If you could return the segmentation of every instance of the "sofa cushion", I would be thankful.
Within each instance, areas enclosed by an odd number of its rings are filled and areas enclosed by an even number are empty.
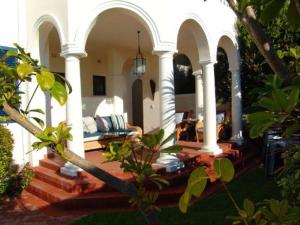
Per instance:
[[[112,131],[113,129],[112,121],[111,120],[110,116],[101,117],[97,115],[96,118],[95,118],[98,130],[98,131],[105,132]]]
[[[84,126],[88,133],[93,133],[97,132],[97,126],[96,122],[93,117],[83,117],[83,122]]]
[[[123,115],[111,115],[111,118],[114,130],[124,130],[126,129],[126,125],[125,120]]]
[[[91,133],[85,132],[84,133],[84,139],[85,143],[87,141],[94,141],[102,139],[104,137],[104,133],[100,132]]]

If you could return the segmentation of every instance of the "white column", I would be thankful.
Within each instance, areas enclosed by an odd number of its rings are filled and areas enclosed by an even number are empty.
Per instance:
[[[195,75],[196,92],[195,96],[196,110],[196,119],[199,119],[197,120],[202,121],[203,119],[203,86],[202,73],[202,69],[199,70],[193,72],[194,77]]]
[[[214,66],[215,62],[209,61],[210,62],[201,63],[203,68],[204,95],[204,133],[202,150],[205,150],[211,152],[216,155],[222,153],[222,151],[217,144],[216,133],[216,108],[215,87]]]
[[[65,57],[65,76],[68,81],[72,87],[72,93],[68,97],[67,104],[66,102],[67,125],[72,127],[71,132],[73,139],[72,141],[68,141],[67,145],[68,149],[72,151],[83,158],[84,158],[83,130],[82,123],[82,114],[81,93],[81,89],[80,66],[80,58],[85,54],[71,53],[66,53],[62,55]],[[79,169],[75,166],[69,163],[68,163],[63,167],[61,168],[61,172],[70,176],[76,176]]]
[[[231,112],[232,116],[232,135],[231,140],[235,142],[240,145],[241,145],[243,141],[242,128],[242,102],[241,87],[240,72],[238,68],[230,68],[229,70],[231,71],[232,77],[231,93],[232,97]]]
[[[160,98],[160,126],[165,132],[164,138],[168,137],[171,134],[175,132],[176,123],[175,122],[175,93],[174,84],[173,61],[173,56],[174,52],[170,51],[163,51],[161,52],[156,52],[159,56],[159,76]],[[176,155],[172,154],[161,153],[159,158],[157,159],[157,163],[161,165],[166,167],[167,171],[172,171],[177,169],[181,167],[182,165]],[[163,147],[167,147],[171,146],[175,144],[175,137],[163,146]]]
[[[174,52],[161,52],[159,55],[159,76],[160,98],[160,123],[161,127],[166,132],[164,137],[168,137],[171,134],[175,132],[175,91],[174,84],[173,61],[173,56]],[[163,147],[167,147],[175,144],[175,138],[174,138]]]

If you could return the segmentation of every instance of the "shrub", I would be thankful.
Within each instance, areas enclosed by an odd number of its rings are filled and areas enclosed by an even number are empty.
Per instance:
[[[1,196],[5,193],[10,182],[10,174],[12,174],[15,169],[11,167],[12,163],[12,153],[14,141],[13,141],[11,133],[4,126],[0,124],[0,196]]]
[[[30,168],[28,163],[20,170],[18,165],[13,165],[12,154],[13,146],[14,142],[10,131],[0,124],[0,197],[7,196],[15,196],[20,195],[23,190],[27,187],[31,180],[33,176],[33,172]]]

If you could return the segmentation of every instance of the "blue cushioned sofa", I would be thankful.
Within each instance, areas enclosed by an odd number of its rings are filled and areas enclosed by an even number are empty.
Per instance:
[[[127,119],[122,115],[112,115],[110,116],[106,116],[86,117],[83,118],[84,142],[84,150],[91,150],[95,149],[106,148],[108,143],[116,140],[121,141],[125,140],[126,137],[131,136],[142,136],[142,128],[128,124]]]

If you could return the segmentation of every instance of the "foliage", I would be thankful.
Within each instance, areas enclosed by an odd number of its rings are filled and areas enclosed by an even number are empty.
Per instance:
[[[251,114],[248,117],[248,121],[251,125],[250,136],[253,138],[263,135],[266,130],[275,125],[279,126],[286,127],[284,134],[288,136],[300,129],[299,119],[300,103],[299,95],[300,91],[300,81],[298,78],[294,79],[293,85],[284,86],[282,81],[276,76],[270,76],[265,82],[265,86],[258,93],[260,96],[260,98],[256,105],[259,111]]]
[[[63,154],[65,147],[67,141],[72,141],[73,137],[70,133],[71,128],[67,126],[64,122],[60,122],[58,126],[59,127],[54,127],[50,126],[44,129],[43,133],[38,133],[37,132],[36,137],[40,139],[40,141],[35,142],[32,144],[33,148],[33,150],[37,150],[41,149],[45,147],[49,147],[56,150],[60,155],[64,155]]]
[[[281,191],[282,197],[288,199],[291,205],[296,205],[300,206],[300,147],[296,145],[296,147],[290,149],[283,154],[284,161],[284,165],[285,165],[278,179],[277,183],[281,189]]]
[[[179,203],[179,208],[181,212],[186,213],[191,200],[193,196],[198,197],[200,197],[203,192],[204,191],[207,184],[207,180],[210,179],[219,179],[223,182],[229,182],[233,179],[234,175],[234,169],[233,165],[229,159],[225,158],[221,158],[219,159],[215,159],[214,164],[214,176],[210,175],[206,172],[208,168],[202,167],[200,167],[194,170],[191,174],[188,180],[187,186],[184,193],[183,194],[180,198]]]
[[[30,109],[30,104],[35,93],[34,93],[25,109],[20,108],[21,95],[25,93],[19,91],[20,85],[25,82],[31,82],[35,77],[37,84],[36,90],[39,87],[43,92],[47,92],[62,105],[67,101],[68,93],[72,91],[70,84],[60,74],[52,73],[45,67],[38,65],[38,61],[31,58],[29,53],[26,53],[23,48],[15,44],[19,52],[11,51],[7,51],[0,59],[0,107],[4,102],[17,110],[23,117],[36,121],[42,129],[44,126],[44,121],[32,114],[36,113],[41,114],[45,113],[40,109]],[[41,140],[33,143],[33,150],[38,150],[44,147],[50,147],[57,150],[59,154],[63,153],[65,146],[67,140],[72,140],[72,136],[70,133],[71,128],[67,127],[62,121],[57,127],[49,127],[40,132],[34,135]],[[17,58],[16,67],[12,67],[6,64],[6,58],[13,57]],[[0,120],[7,120],[8,116],[2,116]]]
[[[266,200],[262,203],[259,203],[256,207],[253,202],[248,199],[245,199],[243,205],[243,209],[239,209],[239,216],[231,216],[227,218],[233,220],[233,224],[239,224],[243,223],[247,225],[294,225],[299,224],[300,220],[300,208],[295,208],[293,209],[289,208],[289,204],[287,200],[280,200],[282,201],[272,199]]]
[[[106,162],[117,161],[121,162],[121,167],[124,172],[130,172],[136,175],[135,178],[137,189],[137,196],[131,198],[130,201],[131,205],[146,212],[160,209],[154,204],[158,198],[159,192],[164,187],[162,186],[168,185],[168,181],[164,179],[156,173],[151,164],[155,156],[160,153],[174,153],[178,152],[182,149],[176,145],[165,148],[162,148],[164,144],[168,142],[171,138],[175,138],[173,133],[163,141],[164,134],[164,130],[161,129],[158,133],[141,137],[138,140],[134,139],[127,140],[123,143],[119,142],[113,142],[109,144],[109,151],[102,154],[107,158]],[[152,188],[153,184],[157,189]]]
[[[6,192],[9,182],[9,178],[12,173],[12,169],[11,167],[12,163],[12,159],[13,141],[11,133],[5,128],[0,124],[0,197],[4,193]]]
[[[29,53],[26,53],[23,48],[22,48],[16,44],[15,45],[19,52],[11,51],[7,51],[0,59],[0,106],[5,102],[12,107],[18,110],[21,114],[27,118],[30,118],[34,120],[42,127],[44,125],[42,120],[37,117],[30,116],[31,113],[43,113],[43,111],[39,109],[29,109],[30,100],[26,108],[24,109],[20,109],[21,97],[24,93],[19,91],[20,85],[25,82],[31,82],[35,76],[37,83],[37,88],[39,87],[42,91],[47,92],[62,105],[67,101],[68,94],[65,83],[71,93],[71,87],[67,81],[60,75],[55,73],[51,73],[48,69],[42,66],[38,65],[38,61],[31,58]],[[18,59],[16,63],[16,68],[7,65],[5,61],[10,57],[14,57]],[[2,120],[9,119],[5,116],[0,118]]]
[[[5,195],[9,196],[13,196],[18,195],[27,187],[31,180],[33,173],[28,164],[23,167],[23,169],[19,170],[18,166],[14,165],[12,159],[13,141],[11,133],[3,126],[0,123],[0,197]]]
[[[241,58],[241,79],[243,94],[243,105],[246,111],[255,111],[255,108],[248,107],[259,98],[257,87],[264,86],[264,81],[269,75],[273,73],[271,69],[264,58],[259,52],[250,35],[240,22],[238,23],[240,52]],[[289,68],[292,74],[299,74],[299,53],[297,53],[299,48],[298,41],[300,38],[300,34],[299,30],[295,30],[288,28],[286,15],[283,11],[279,16],[270,21],[265,27],[265,31],[268,36],[272,37],[272,44],[278,55],[285,63],[289,65]]]
[[[245,10],[247,6],[253,6],[257,9],[260,9],[260,12],[258,13],[260,22],[265,25],[272,20],[278,16],[282,11],[286,10],[286,14],[288,23],[291,28],[295,29],[299,28],[300,24],[300,17],[296,7],[295,0],[280,0],[282,1],[274,0],[241,0],[239,3],[239,7],[241,11]]]
[[[251,66],[259,71],[258,76],[264,80],[264,84],[262,88],[255,88],[252,92],[256,94],[255,112],[248,116],[248,120],[251,126],[250,135],[253,138],[263,135],[266,130],[275,126],[281,127],[284,130],[283,135],[289,138],[300,129],[299,120],[299,101],[300,84],[299,61],[299,50],[298,41],[299,37],[300,17],[296,7],[295,1],[291,0],[280,1],[272,0],[241,0],[239,3],[239,8],[242,12],[246,10],[247,6],[254,7],[258,20],[255,20],[253,14],[251,19],[257,23],[251,27],[258,27],[262,24],[266,26],[266,32],[268,36],[272,36],[274,47],[277,51],[277,55],[282,59],[282,65],[285,63],[289,68],[288,72],[284,74],[285,80],[281,80],[275,75],[270,75],[268,66],[263,71],[262,66],[266,64],[261,56],[255,54],[251,56],[251,51],[254,49],[247,49],[246,51],[250,56],[246,55],[245,60],[249,60],[249,70],[251,70]],[[283,189],[283,197],[288,197],[288,200],[267,200],[262,203],[258,203],[257,207],[249,200],[244,200],[244,210],[238,210],[238,217],[233,217],[234,221],[233,224],[240,224],[238,223],[259,225],[272,224],[299,224],[300,220],[300,209],[292,203],[291,198],[295,197],[294,191],[297,192],[297,180],[291,180],[292,187],[288,182],[288,178],[297,178],[298,169],[297,166],[297,153],[292,153],[287,156],[283,176],[280,181],[280,185]],[[244,33],[244,41],[245,47],[254,46],[248,33]],[[271,61],[271,57],[266,55],[269,60],[269,64],[274,66]],[[284,30],[289,24],[288,33]],[[261,32],[260,37],[265,35]],[[258,61],[256,56],[261,57]],[[254,35],[257,39],[259,35]],[[280,74],[280,69],[276,71]],[[239,29],[243,32],[246,30]]]

